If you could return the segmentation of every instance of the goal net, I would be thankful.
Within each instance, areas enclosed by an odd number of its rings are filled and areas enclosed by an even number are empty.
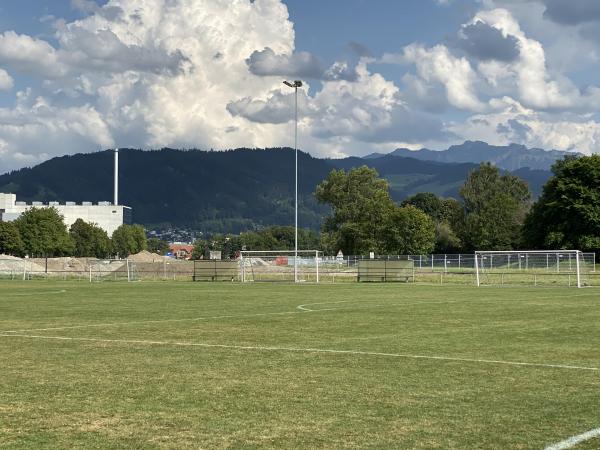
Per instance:
[[[486,285],[511,285],[518,284],[522,285],[571,286],[582,287],[588,285],[588,276],[594,265],[593,254],[585,254],[577,250],[539,250],[537,251],[476,251],[474,261],[476,280],[477,286]]]
[[[257,282],[261,281],[268,282],[319,282],[319,265],[322,259],[322,252],[315,250],[298,250],[297,254],[293,251],[242,251],[240,254],[240,262],[241,278],[242,282]]]

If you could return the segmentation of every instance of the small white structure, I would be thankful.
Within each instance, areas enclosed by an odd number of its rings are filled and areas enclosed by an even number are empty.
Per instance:
[[[28,204],[24,202],[16,201],[16,194],[0,193],[0,221],[12,221],[16,219],[24,212],[34,207],[40,208],[47,207],[55,207],[63,217],[68,229],[77,219],[81,219],[89,223],[94,223],[106,231],[109,238],[115,230],[124,223],[130,223],[131,213],[131,208],[123,205],[113,205],[109,202],[100,202],[96,204],[92,204],[92,202],[83,202],[79,205],[74,202],[66,202],[64,205],[57,202],[41,203],[43,202],[35,202]]]

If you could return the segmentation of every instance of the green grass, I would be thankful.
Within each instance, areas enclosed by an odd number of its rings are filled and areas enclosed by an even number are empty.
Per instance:
[[[600,426],[600,371],[543,366],[552,364],[600,368],[600,289],[488,288],[402,284],[362,284],[318,285],[144,282],[140,283],[12,282],[0,282],[0,365],[0,448],[142,448],[299,448],[537,449]],[[577,446],[582,449],[600,448],[600,438]],[[542,366],[502,364],[498,361],[534,363]],[[418,356],[463,358],[465,360],[414,358]],[[323,352],[319,350],[342,350],[348,353]],[[43,337],[65,337],[73,340],[47,339]]]

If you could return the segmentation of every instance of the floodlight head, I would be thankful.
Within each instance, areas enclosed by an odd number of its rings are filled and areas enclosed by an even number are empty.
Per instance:
[[[293,81],[295,82],[284,81],[282,82],[286,85],[293,88],[297,88],[302,86],[302,81],[298,80]]]

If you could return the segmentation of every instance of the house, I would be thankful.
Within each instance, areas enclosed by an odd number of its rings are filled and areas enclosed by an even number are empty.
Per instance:
[[[190,260],[192,257],[194,246],[190,244],[172,243],[174,244],[169,244],[169,250],[172,255],[177,259],[181,259]]]

